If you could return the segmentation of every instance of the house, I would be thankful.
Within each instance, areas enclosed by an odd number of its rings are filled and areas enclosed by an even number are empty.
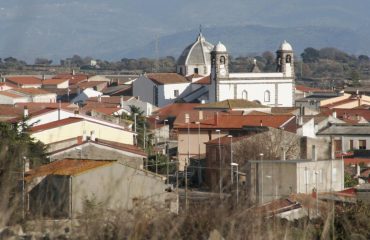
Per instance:
[[[1,91],[0,94],[0,104],[11,104],[31,102],[42,102],[51,103],[56,102],[56,95],[55,93],[51,93],[41,89],[35,88],[15,88],[5,91]]]
[[[326,90],[318,88],[309,87],[304,85],[296,84],[295,85],[295,89],[294,96],[295,94],[295,99],[299,99],[304,98],[310,95],[317,93],[332,93],[334,92],[330,90]]]
[[[51,162],[67,158],[97,160],[114,159],[123,164],[131,166],[131,167],[143,169],[145,159],[147,158],[147,154],[136,146],[132,145],[115,142],[113,142],[95,138],[95,140],[85,134],[69,141],[70,146],[68,146],[67,142],[63,142],[58,147],[58,144],[54,144],[48,148],[48,155]]]
[[[64,159],[56,161],[32,170],[26,173],[27,192],[29,201],[27,205],[32,216],[45,218],[62,219],[68,218],[71,219],[77,218],[84,210],[86,200],[95,201],[100,204],[103,210],[113,210],[124,209],[129,210],[147,204],[148,206],[155,205],[156,207],[169,208],[166,198],[174,193],[165,192],[166,187],[163,177],[141,169],[137,169],[120,163],[116,161],[104,160],[103,161],[79,159]]]
[[[55,89],[53,88],[60,89],[65,89],[69,87],[69,79],[65,79],[61,78],[62,79],[47,79],[42,81],[42,88],[49,89]]]
[[[190,92],[190,83],[187,78],[179,74],[175,73],[152,73],[142,75],[137,79],[133,83],[133,96],[139,96],[141,100],[147,102],[156,106],[161,107],[173,103]]]
[[[75,138],[78,136],[89,135],[91,139],[95,139],[95,138],[121,143],[132,145],[134,144],[134,133],[119,125],[111,123],[105,121],[101,121],[90,118],[69,117],[64,119],[59,120],[35,126],[30,128],[30,134],[34,139],[42,142],[46,145],[56,143],[60,143],[64,141]]]
[[[245,126],[255,127],[258,126],[263,126],[277,128],[284,128],[288,130],[295,131],[296,121],[295,116],[289,115],[251,115],[253,114],[245,115],[241,112],[218,113],[213,113],[213,117],[203,120],[199,120],[196,122],[187,121],[186,123],[174,125],[174,129],[177,131],[178,141],[178,159],[180,163],[180,169],[183,169],[186,161],[187,163],[191,157],[202,155],[206,153],[206,147],[204,143],[214,139],[234,133],[245,132]]]
[[[357,108],[362,106],[363,105],[370,105],[370,97],[365,95],[353,95],[345,93],[344,92],[343,96],[340,96],[320,101],[320,108],[325,108],[334,109],[338,108],[347,109]]]
[[[78,104],[82,104],[83,103],[88,99],[92,97],[98,97],[104,95],[101,92],[93,90],[92,88],[88,88],[84,90],[74,98],[73,98],[71,102]]]
[[[333,147],[336,153],[340,153],[357,149],[363,150],[370,149],[370,126],[367,124],[333,124],[325,128],[317,133],[317,136],[328,139],[332,142]]]
[[[342,95],[341,94],[333,92],[316,92],[304,97],[295,99],[295,106],[301,109],[301,114],[304,115],[315,115],[319,113],[320,112],[321,102],[328,99],[332,99]]]
[[[0,82],[0,91],[4,91],[17,87],[16,85],[11,84],[7,82]]]
[[[330,142],[322,139],[313,139],[299,136],[294,133],[271,127],[262,126],[246,127],[244,132],[235,133],[211,140],[205,143],[206,147],[205,170],[205,183],[212,191],[219,191],[220,183],[220,172],[222,178],[221,182],[223,191],[230,189],[231,175],[231,163],[238,164],[240,174],[248,178],[244,180],[248,187],[251,182],[247,181],[249,176],[248,167],[249,160],[260,159],[260,158],[274,160],[284,160],[288,161],[298,159],[312,159],[314,153],[317,159],[329,159],[331,156],[331,151]]]
[[[41,88],[42,84],[42,80],[39,78],[32,76],[6,76],[5,78],[5,82],[12,84],[18,87],[19,88]]]

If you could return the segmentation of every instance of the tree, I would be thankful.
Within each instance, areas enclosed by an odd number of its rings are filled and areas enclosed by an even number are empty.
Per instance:
[[[19,184],[22,183],[22,174],[25,162],[29,160],[31,168],[47,162],[45,145],[38,141],[36,141],[29,135],[28,130],[29,126],[25,125],[25,119],[17,125],[1,122],[0,123],[0,196],[2,196],[0,199],[0,228],[7,224],[17,222],[22,219],[22,188],[19,188]]]
[[[311,47],[304,49],[304,51],[301,55],[302,59],[304,63],[309,63],[316,62],[318,61],[320,56],[320,52],[317,50]]]

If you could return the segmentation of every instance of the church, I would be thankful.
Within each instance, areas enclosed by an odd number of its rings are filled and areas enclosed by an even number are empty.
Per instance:
[[[177,61],[176,73],[150,73],[142,75],[133,82],[133,96],[139,96],[142,101],[146,101],[158,107],[162,107],[175,102],[216,102],[231,99],[243,99],[257,102],[264,105],[274,107],[290,107],[294,106],[294,58],[292,46],[286,40],[281,44],[276,52],[276,72],[262,73],[259,70],[255,61],[252,71],[243,73],[233,73],[229,71],[229,54],[225,45],[220,42],[214,45],[206,41],[205,37],[200,32],[197,39],[191,44],[185,48]]]
[[[208,95],[205,100],[210,102],[221,101],[228,99],[244,99],[261,103],[261,104],[273,107],[290,107],[294,105],[294,61],[293,48],[289,43],[285,41],[281,44],[276,52],[276,72],[263,73],[258,70],[256,71],[241,73],[235,73],[229,72],[229,55],[226,46],[220,42],[214,46],[205,40],[204,36],[200,33],[196,41],[184,49],[177,62],[177,73],[186,76],[196,76],[200,75],[205,76],[210,76],[210,83],[208,86]],[[255,62],[255,69],[258,68]]]

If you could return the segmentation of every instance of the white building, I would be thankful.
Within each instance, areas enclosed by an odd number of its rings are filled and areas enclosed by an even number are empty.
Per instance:
[[[55,103],[56,101],[56,94],[45,91],[41,89],[35,88],[14,88],[6,91],[1,91],[0,94],[0,104],[11,104],[32,102],[45,103]]]
[[[220,42],[216,45],[211,53],[211,85],[209,88],[209,101],[222,101],[228,99],[244,99],[252,101],[257,101],[264,105],[278,107],[291,107],[294,103],[294,71],[293,50],[290,44],[284,41],[277,52],[277,72],[271,73],[250,72],[248,73],[229,73],[229,56],[226,47]]]
[[[133,96],[139,96],[141,100],[152,104],[156,106],[161,107],[173,103],[178,99],[182,97],[191,92],[190,86],[191,82],[187,80],[184,76],[174,73],[153,73],[141,75],[138,79],[133,82]]]

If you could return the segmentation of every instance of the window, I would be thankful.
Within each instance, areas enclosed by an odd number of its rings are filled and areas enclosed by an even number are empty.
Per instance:
[[[264,94],[264,101],[266,102],[270,102],[270,91],[266,90]]]
[[[155,106],[158,106],[158,87],[159,86],[155,85],[153,87],[153,102]]]
[[[199,72],[198,68],[194,68],[194,74],[198,74]]]
[[[334,146],[335,152],[342,152],[342,141],[340,140],[334,140],[334,142],[335,148]]]
[[[353,150],[354,148],[354,144],[353,140],[350,140],[349,143],[350,147],[349,145],[349,150]]]
[[[366,149],[366,140],[359,140],[359,149]]]
[[[179,90],[174,90],[174,97],[178,97],[179,95]]]
[[[286,58],[286,63],[291,63],[291,55],[287,55]]]
[[[245,89],[242,93],[242,99],[248,100],[246,99],[248,99],[248,93]]]
[[[224,56],[221,56],[220,59],[220,64],[225,64],[226,60]]]

